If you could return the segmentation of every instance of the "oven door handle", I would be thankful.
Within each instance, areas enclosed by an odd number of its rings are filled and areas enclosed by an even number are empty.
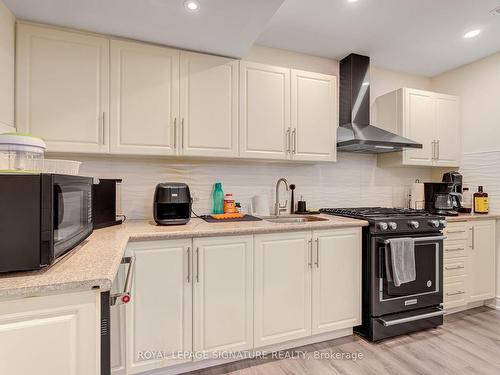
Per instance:
[[[128,303],[130,301],[131,297],[132,279],[135,267],[136,256],[131,256],[129,257],[123,257],[121,263],[122,264],[129,264],[129,265],[126,277],[125,284],[123,292],[117,293],[111,295],[111,305],[124,304]]]
[[[382,323],[384,327],[388,327],[396,325],[402,324],[419,320],[434,317],[441,316],[445,314],[444,310],[438,307],[438,311],[427,313],[409,317],[399,319],[391,320],[386,320],[382,318],[379,318],[378,321]]]
[[[416,242],[433,241],[443,240],[447,239],[447,236],[430,236],[428,237],[420,237],[414,238],[415,243]],[[383,240],[384,244],[390,244],[390,240]]]

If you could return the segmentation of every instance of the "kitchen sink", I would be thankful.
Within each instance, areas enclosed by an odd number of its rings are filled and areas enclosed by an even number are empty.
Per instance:
[[[263,217],[261,218],[265,220],[274,223],[289,223],[294,224],[294,223],[298,224],[303,223],[314,222],[327,221],[328,219],[323,218],[315,216],[308,216],[286,215],[281,215],[279,216],[269,216]]]

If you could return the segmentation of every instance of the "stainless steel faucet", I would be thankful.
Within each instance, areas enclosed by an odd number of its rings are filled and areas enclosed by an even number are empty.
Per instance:
[[[276,198],[275,205],[275,215],[279,216],[281,213],[287,211],[288,198],[287,201],[286,199],[284,205],[282,206],[280,202],[279,192],[280,184],[283,182],[285,185],[287,193],[289,190],[289,186],[288,181],[284,178],[279,178],[276,184],[276,193],[275,200]]]

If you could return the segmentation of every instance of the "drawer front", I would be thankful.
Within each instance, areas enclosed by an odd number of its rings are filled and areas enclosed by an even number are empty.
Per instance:
[[[467,256],[466,247],[467,249],[467,241],[465,240],[456,240],[452,241],[448,240],[444,240],[444,260],[465,257]]]
[[[467,240],[468,231],[467,230],[467,223],[465,222],[461,222],[457,223],[448,223],[448,225],[446,229],[445,227],[444,233],[447,237],[447,241],[462,240]]]
[[[453,259],[445,261],[444,264],[444,271],[443,269],[444,277],[445,279],[449,277],[460,276],[465,276],[467,273],[467,264],[466,259],[460,258],[456,258],[458,259]]]
[[[446,280],[444,286],[444,306],[448,309],[463,306],[467,304],[467,297],[466,278],[451,278],[453,279]]]

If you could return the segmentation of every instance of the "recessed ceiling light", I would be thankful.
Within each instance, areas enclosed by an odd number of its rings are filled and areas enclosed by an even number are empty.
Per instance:
[[[185,1],[184,5],[187,10],[191,12],[195,12],[199,10],[200,6],[199,2],[195,0],[189,0]]]
[[[472,38],[478,36],[481,32],[481,30],[477,29],[473,30],[472,30],[464,34],[464,38],[468,38],[466,39]]]
[[[358,1],[359,0],[348,0],[349,3],[354,3]]]

